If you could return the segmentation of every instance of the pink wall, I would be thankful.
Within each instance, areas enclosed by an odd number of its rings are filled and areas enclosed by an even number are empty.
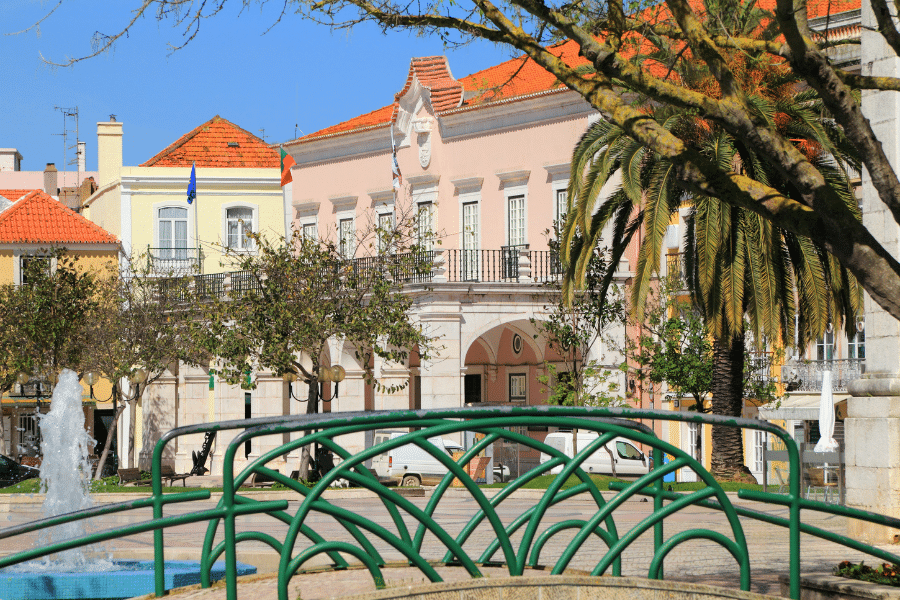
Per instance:
[[[420,166],[416,133],[411,133],[412,144],[398,150],[398,161],[405,180],[398,202],[411,203],[411,178],[424,175],[439,176],[436,228],[444,237],[442,247],[460,248],[460,199],[452,180],[477,177],[483,178],[480,199],[480,249],[497,249],[506,244],[507,207],[503,186],[497,173],[528,170],[526,209],[527,229],[526,240],[532,250],[547,250],[545,230],[551,228],[555,213],[555,196],[550,174],[545,167],[569,162],[575,144],[588,125],[586,115],[558,121],[502,130],[485,135],[457,136],[444,143],[439,118],[435,121],[431,135],[431,160],[426,169]],[[365,223],[364,213],[372,208],[370,193],[389,190],[391,185],[390,154],[388,150],[295,167],[293,174],[292,202],[319,202],[318,223],[319,236],[328,233],[334,240],[336,227],[334,208],[329,198],[357,196],[357,223]],[[389,142],[390,130],[386,127],[374,131],[341,136],[341,143],[352,143],[352,136],[383,136]],[[336,144],[335,138],[311,142],[310,146]],[[429,116],[424,107],[417,116]],[[497,109],[490,107],[476,112]]]

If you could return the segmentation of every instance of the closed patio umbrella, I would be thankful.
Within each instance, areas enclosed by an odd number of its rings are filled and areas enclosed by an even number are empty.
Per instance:
[[[814,449],[815,452],[830,452],[838,450],[838,444],[833,438],[835,422],[835,414],[832,389],[832,374],[830,370],[823,371],[822,387],[819,411],[819,424],[820,438]]]

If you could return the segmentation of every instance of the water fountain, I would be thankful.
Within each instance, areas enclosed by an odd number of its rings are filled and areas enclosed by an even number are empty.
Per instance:
[[[0,599],[123,599],[154,592],[153,561],[115,560],[98,556],[95,549],[78,548],[47,557],[43,560],[21,564],[0,571]],[[85,430],[82,403],[82,388],[77,374],[70,370],[63,370],[54,389],[49,412],[41,417],[40,426],[42,440],[41,489],[45,494],[42,510],[43,517],[51,517],[91,507],[89,449],[93,441]],[[166,561],[166,589],[200,583],[200,573],[198,561]],[[37,541],[38,546],[83,536],[85,532],[85,521],[77,521],[42,531]],[[224,562],[214,564],[211,575],[213,580],[224,578]],[[256,573],[256,567],[238,563],[238,575]]]

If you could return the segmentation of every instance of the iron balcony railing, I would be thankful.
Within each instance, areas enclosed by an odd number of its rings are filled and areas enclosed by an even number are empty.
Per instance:
[[[668,277],[677,281],[681,282],[683,287],[687,280],[687,274],[685,268],[684,253],[677,253],[675,254],[666,254],[666,272]]]
[[[148,247],[148,271],[155,276],[183,276],[201,273],[202,255],[200,248],[158,248]]]
[[[864,358],[853,358],[849,359],[817,360],[803,360],[791,361],[781,367],[781,376],[787,392],[819,392],[822,390],[823,372],[830,370],[832,374],[832,390],[841,392],[847,390],[847,385],[852,381],[860,378],[866,371]]]
[[[407,253],[384,257],[363,257],[321,265],[322,276],[342,270],[363,276],[368,272],[386,273],[395,283],[432,283],[438,272],[443,272],[447,282],[512,283],[543,283],[560,280],[564,269],[557,253],[551,250],[533,251],[523,246],[506,246],[493,250],[462,250],[458,249],[417,252],[411,261]],[[260,289],[259,282],[252,272],[244,271],[199,275],[193,266],[198,261],[182,260],[175,253],[186,249],[164,249],[162,254],[150,254],[152,272],[158,279],[157,288],[160,293],[178,300],[186,299],[192,289],[199,298],[241,297],[250,291]],[[443,254],[441,265],[437,264],[439,254]],[[164,258],[168,256],[177,256],[169,261]]]

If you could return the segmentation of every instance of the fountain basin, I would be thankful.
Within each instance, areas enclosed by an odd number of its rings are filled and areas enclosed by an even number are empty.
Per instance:
[[[114,562],[123,570],[99,572],[40,572],[18,573],[0,572],[0,599],[5,600],[80,600],[84,599],[99,600],[120,600],[155,592],[154,561],[144,561],[118,560]],[[166,590],[200,583],[200,563],[196,561],[165,561],[165,586]],[[217,561],[211,569],[211,579],[215,581],[225,578],[225,561]],[[237,567],[238,575],[256,574],[256,567],[238,562]]]

